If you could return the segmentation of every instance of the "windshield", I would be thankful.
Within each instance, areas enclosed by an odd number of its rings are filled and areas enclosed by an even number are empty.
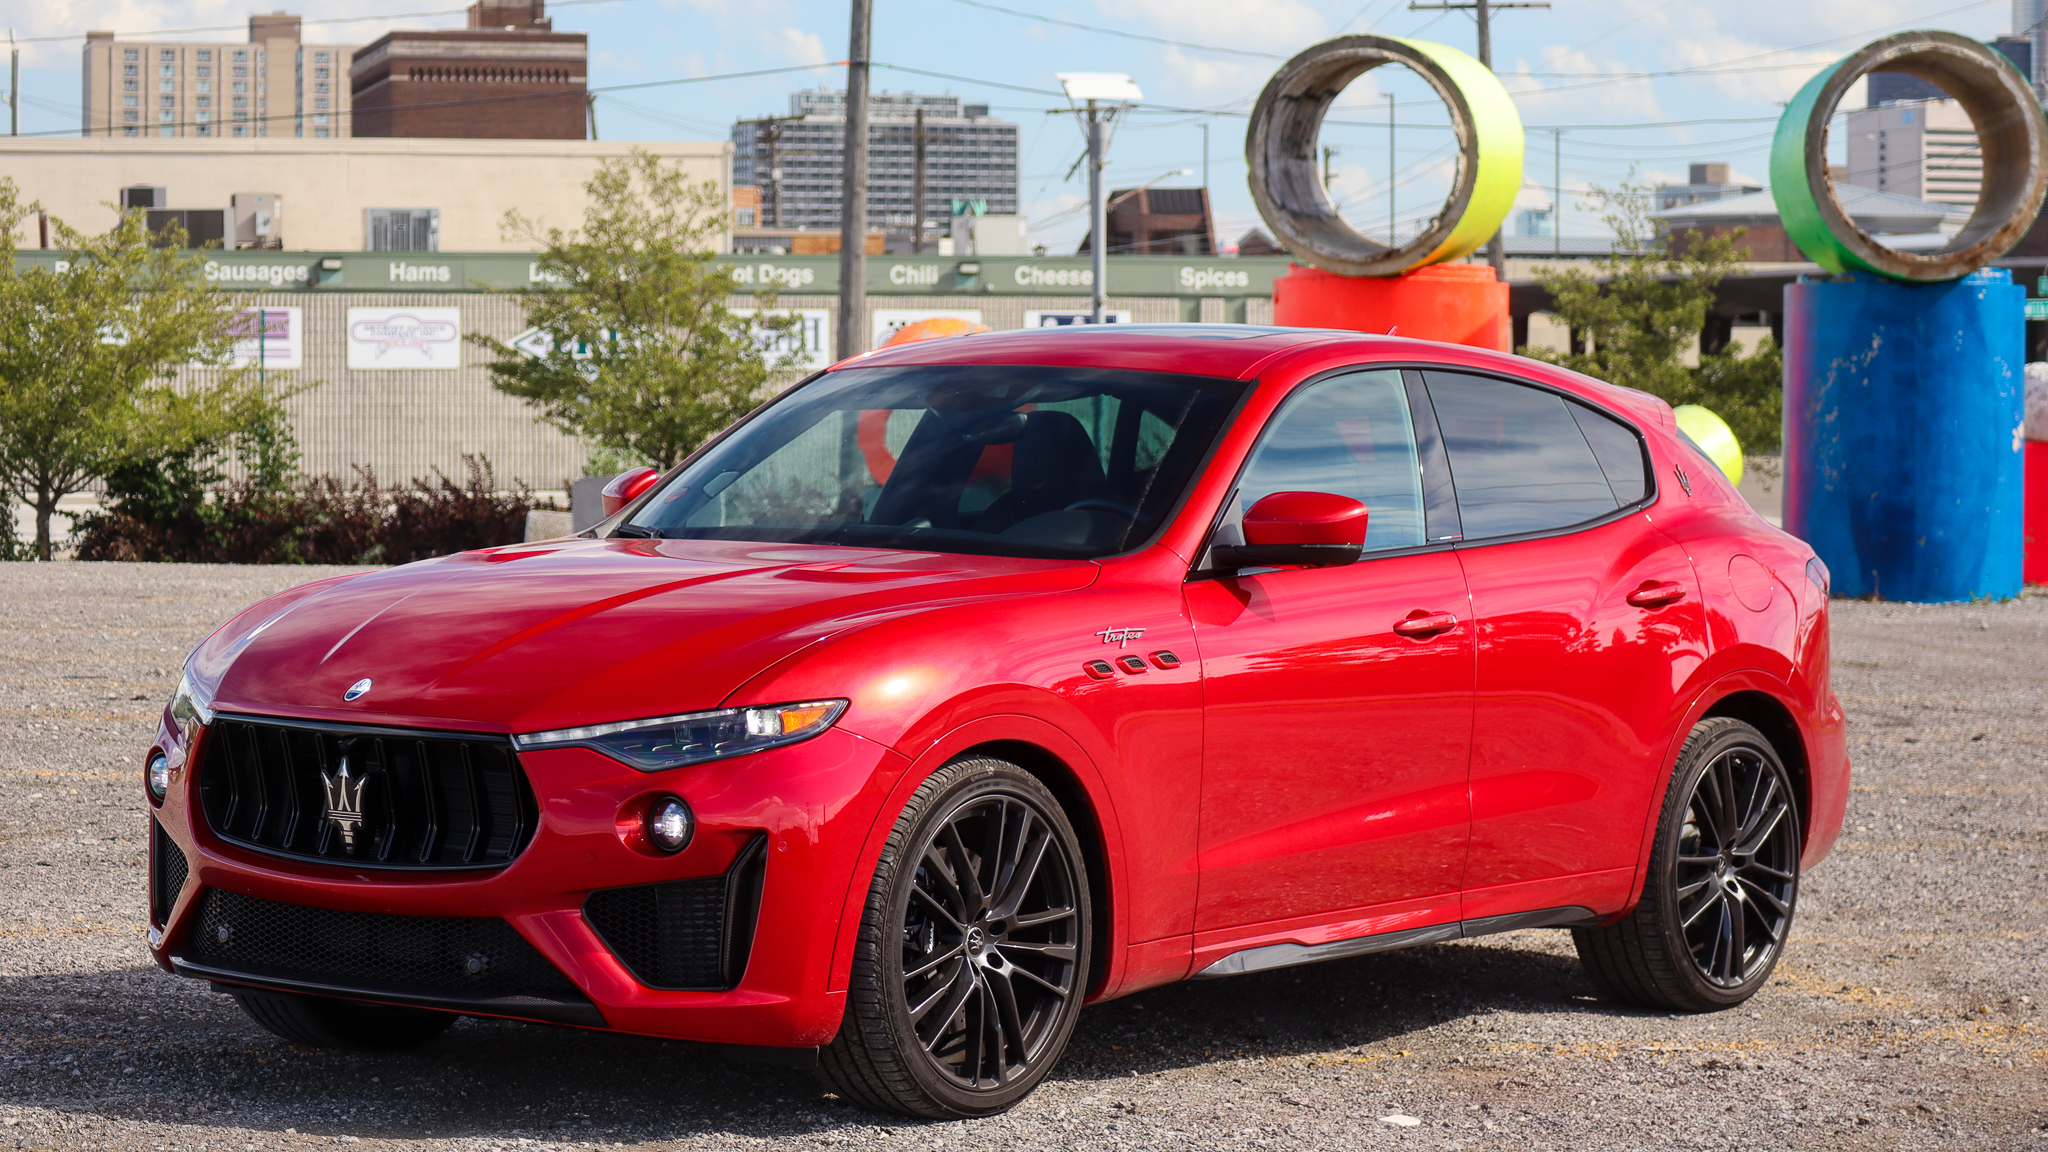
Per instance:
[[[848,369],[829,373],[776,403],[681,472],[614,531],[617,535],[843,544],[1029,557],[1096,557],[1130,549],[1150,538],[1175,504],[1245,388],[1242,382],[1126,370],[972,365]]]

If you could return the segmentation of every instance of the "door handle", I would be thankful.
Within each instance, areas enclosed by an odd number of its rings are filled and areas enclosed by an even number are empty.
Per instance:
[[[1681,601],[1687,594],[1686,589],[1678,583],[1669,581],[1646,581],[1643,585],[1627,595],[1626,599],[1629,604],[1641,608],[1656,608]]]
[[[1418,639],[1427,638],[1450,630],[1458,624],[1457,616],[1447,612],[1436,612],[1413,615],[1395,623],[1392,630],[1397,634],[1405,637]]]

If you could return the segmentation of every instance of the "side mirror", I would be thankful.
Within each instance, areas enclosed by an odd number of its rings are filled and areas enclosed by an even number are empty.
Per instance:
[[[660,478],[661,473],[656,469],[643,466],[626,471],[613,478],[604,488],[601,496],[603,515],[609,517],[615,514],[642,494]]]
[[[1244,545],[1218,545],[1211,549],[1215,565],[1222,569],[1286,566],[1330,567],[1350,564],[1360,556],[1367,532],[1369,511],[1365,505],[1348,497],[1320,492],[1278,492],[1261,498],[1243,516]]]

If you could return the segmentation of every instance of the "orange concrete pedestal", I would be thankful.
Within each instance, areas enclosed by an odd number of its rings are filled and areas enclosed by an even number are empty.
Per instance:
[[[1392,277],[1350,277],[1295,263],[1288,274],[1274,281],[1274,322],[1278,325],[1343,329],[1452,343],[1512,352],[1508,285],[1497,278],[1492,267],[1482,264],[1437,264]]]

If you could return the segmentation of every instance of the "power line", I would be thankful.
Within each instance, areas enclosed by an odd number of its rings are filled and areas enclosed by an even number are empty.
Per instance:
[[[1199,44],[1082,23],[1075,21],[1012,9],[978,0],[952,0],[952,2],[1043,23],[1074,28],[1094,33],[1200,51],[1284,61],[1286,56],[1274,53]]]

